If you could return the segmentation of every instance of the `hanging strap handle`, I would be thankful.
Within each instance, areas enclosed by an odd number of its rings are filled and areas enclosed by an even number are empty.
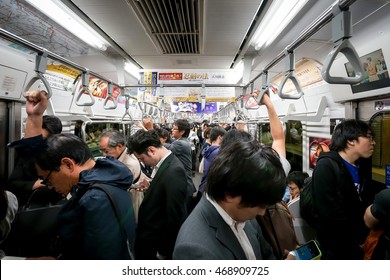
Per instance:
[[[104,109],[109,110],[116,109],[117,107],[117,101],[113,96],[112,94],[113,88],[112,82],[108,82],[108,92],[103,105]],[[107,105],[107,103],[111,100],[113,104],[110,106]]]
[[[79,106],[92,106],[95,102],[95,100],[93,96],[89,90],[89,72],[87,71],[82,73],[82,86],[81,90],[77,93],[75,104]],[[86,92],[90,98],[92,100],[89,102],[83,102],[85,103],[80,102],[80,99],[84,92]]]
[[[123,122],[126,116],[128,116],[132,122],[133,120],[129,111],[130,103],[130,96],[128,95],[124,95],[125,99],[125,112],[123,116],[122,115],[122,120]],[[123,93],[123,91],[125,90],[121,89],[122,93]]]
[[[287,99],[297,99],[301,98],[304,94],[301,87],[299,82],[294,73],[295,67],[295,60],[294,53],[287,50],[286,51],[288,54],[287,66],[287,70],[284,78],[279,86],[278,94],[280,98]],[[285,84],[288,80],[291,80],[297,91],[297,94],[284,94],[283,92],[283,88]]]
[[[327,57],[322,68],[321,73],[322,76],[325,81],[331,84],[355,84],[361,82],[363,79],[363,74],[364,72],[362,63],[355,49],[351,43],[348,38],[352,37],[352,24],[351,15],[350,11],[341,11],[339,7],[336,5],[334,13],[338,13],[332,20],[332,40],[335,44],[333,48]],[[350,63],[353,68],[355,75],[354,77],[335,77],[330,75],[330,69],[335,59],[339,53],[343,53]]]
[[[47,52],[44,52],[41,54],[36,55],[35,76],[31,78],[29,82],[27,84],[24,91],[28,91],[36,81],[41,80],[45,87],[47,91],[47,99],[51,98],[52,94],[52,91],[50,85],[47,80],[43,75],[46,71],[47,63],[48,59],[47,56]]]

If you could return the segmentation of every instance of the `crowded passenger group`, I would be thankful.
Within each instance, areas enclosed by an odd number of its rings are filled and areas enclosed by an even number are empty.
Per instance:
[[[26,120],[24,137],[7,145],[19,155],[14,170],[7,183],[7,191],[2,192],[1,226],[2,254],[37,259],[88,259],[207,260],[211,259],[228,260],[295,259],[293,251],[307,241],[315,239],[322,253],[321,259],[388,259],[390,254],[389,237],[390,190],[378,190],[371,186],[369,171],[363,163],[371,158],[374,149],[373,130],[366,122],[350,119],[340,123],[333,132],[331,151],[321,153],[311,178],[311,185],[316,217],[314,223],[307,224],[299,211],[300,195],[305,187],[305,180],[310,176],[301,170],[291,170],[291,165],[286,158],[285,132],[269,96],[255,90],[252,94],[267,110],[272,141],[270,146],[262,144],[249,133],[245,122],[240,121],[230,124],[211,123],[206,120],[200,123],[178,118],[171,124],[155,124],[150,118],[135,123],[130,136],[126,137],[120,130],[106,130],[100,135],[99,144],[102,157],[95,158],[86,143],[76,135],[62,133],[61,122],[56,117],[44,115],[49,102],[45,91],[26,92]],[[43,241],[37,237],[23,248],[14,248],[22,243],[13,222],[19,208],[26,205],[37,190],[45,190],[36,195],[35,204],[61,205],[55,219],[55,233]],[[304,225],[296,226],[301,219]],[[377,246],[371,245],[374,238]],[[299,234],[297,228],[304,228]],[[198,183],[196,176],[202,177]]]

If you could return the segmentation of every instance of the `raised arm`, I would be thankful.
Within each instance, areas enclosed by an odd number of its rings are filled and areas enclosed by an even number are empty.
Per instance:
[[[26,121],[25,138],[30,138],[42,134],[42,130],[43,114],[48,106],[47,92],[42,90],[40,91],[30,91],[25,93],[26,103],[26,110],[27,116]]]
[[[280,156],[286,157],[286,153],[285,140],[282,123],[281,122],[278,116],[275,108],[272,102],[270,97],[266,94],[264,94],[261,100],[260,99],[261,104],[265,105],[267,109],[270,123],[270,130],[273,140],[272,148],[277,151]],[[254,90],[253,94],[255,98],[256,97],[260,94],[260,90]]]

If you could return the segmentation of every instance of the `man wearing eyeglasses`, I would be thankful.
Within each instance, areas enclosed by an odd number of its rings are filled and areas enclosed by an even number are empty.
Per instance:
[[[100,150],[103,156],[111,156],[117,159],[126,165],[129,169],[133,175],[133,184],[140,182],[145,185],[143,188],[135,189],[133,188],[129,189],[132,199],[135,214],[136,222],[138,219],[138,210],[144,196],[143,192],[148,188],[150,179],[141,171],[141,165],[137,158],[133,154],[129,154],[127,151],[125,137],[122,133],[116,130],[109,130],[102,134],[99,140]]]
[[[86,143],[76,136],[71,134],[55,134],[42,141],[33,155],[38,175],[42,177],[47,185],[52,187],[63,196],[70,198],[63,207],[57,217],[58,227],[57,235],[58,239],[52,256],[63,259],[132,259],[135,234],[135,220],[131,199],[127,193],[128,187],[132,184],[133,176],[125,165],[112,157],[100,158],[95,161],[93,156]],[[26,92],[26,110],[28,116],[26,122],[26,137],[38,141],[41,136],[42,116],[47,107],[48,103],[46,92],[42,91]]]
[[[192,150],[191,145],[188,138],[190,131],[190,125],[188,121],[184,119],[179,119],[174,122],[171,132],[172,137],[175,139],[171,144],[164,144],[165,147],[172,151],[178,158],[182,163],[184,167],[186,172],[187,186],[187,204],[189,212],[192,210],[191,202],[194,195],[196,191],[192,178]]]
[[[330,151],[320,153],[312,178],[313,198],[318,217],[317,224],[317,238],[320,243],[323,259],[363,259],[363,252],[361,247],[368,233],[364,223],[363,217],[366,207],[373,202],[374,191],[371,183],[371,169],[368,162],[374,151],[375,142],[372,130],[366,122],[360,120],[348,119],[337,125],[332,135]]]

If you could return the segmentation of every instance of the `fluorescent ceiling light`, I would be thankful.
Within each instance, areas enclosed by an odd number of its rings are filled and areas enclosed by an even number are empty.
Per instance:
[[[69,8],[59,0],[25,0],[29,3],[73,34],[88,44],[104,52],[107,48],[105,41],[102,37],[85,22],[78,16]]]
[[[141,69],[132,63],[130,62],[125,62],[124,70],[133,76],[138,80],[140,79],[140,75],[139,70]]]
[[[279,0],[274,0],[266,14],[262,20],[255,33],[253,37],[252,43],[255,47],[256,50],[260,50],[263,46],[267,46],[272,43],[275,39],[281,32],[290,22],[308,1],[309,0],[291,0],[287,1]]]

